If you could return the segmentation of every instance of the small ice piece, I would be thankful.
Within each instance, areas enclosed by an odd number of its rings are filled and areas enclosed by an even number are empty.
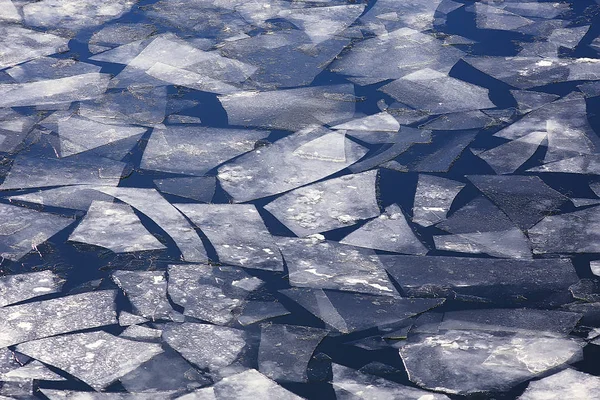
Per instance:
[[[134,314],[128,313],[130,312],[121,311],[119,315],[118,321],[120,326],[127,326],[145,323],[149,321],[148,319]]]
[[[75,185],[73,186],[67,186],[38,191],[9,197],[10,202],[20,202],[31,203],[54,207],[86,211],[90,208],[91,204],[95,201],[109,202],[113,200],[113,197],[97,191],[86,185]]]
[[[40,296],[58,292],[60,291],[63,285],[64,281],[58,276],[51,271],[46,270],[44,271],[34,272],[4,276],[0,278],[0,307],[2,307]]]
[[[449,400],[448,396],[441,394],[428,392],[423,390],[407,386],[372,375],[363,373],[335,363],[332,365],[333,375],[332,384],[336,393],[336,398],[340,400],[378,400],[391,399],[414,400]]]
[[[367,153],[367,149],[347,138],[344,132],[334,132],[322,127],[312,126],[279,140],[272,144],[258,148],[219,168],[218,177],[221,186],[233,197],[235,202],[243,202],[284,192],[310,183],[342,170],[357,161]]]
[[[374,217],[380,214],[376,196],[376,189],[377,171],[373,170],[358,174],[347,175],[317,183],[291,191],[269,203],[264,208],[272,214],[298,236],[305,236],[355,224],[358,221]]]
[[[188,127],[172,126],[166,129],[154,130],[148,142],[140,166],[144,169],[200,176],[222,163],[241,154],[254,149],[256,142],[267,137],[270,132],[264,131],[233,129],[224,129],[208,127]]]
[[[422,334],[410,337],[400,350],[400,355],[408,372],[409,379],[421,387],[453,394],[467,395],[473,393],[493,391],[505,391],[522,382],[570,362],[579,361],[583,356],[581,343],[576,339],[497,332],[447,330],[437,334]]]
[[[443,304],[445,299],[401,298],[397,297],[379,296],[315,289],[293,288],[279,291],[294,301],[320,319],[333,329],[345,334],[378,327],[383,328],[394,325],[408,318]]]
[[[163,340],[171,347],[178,352],[186,359],[193,364],[200,368],[205,368],[211,371],[216,371],[232,364],[237,358],[245,346],[246,342],[243,331],[231,328],[205,324],[186,322],[182,324],[168,324],[163,327]]]
[[[437,130],[459,130],[478,129],[483,128],[494,123],[494,119],[493,118],[478,110],[468,111],[445,114],[438,117],[420,126],[422,129]]]
[[[431,226],[446,219],[446,216],[455,198],[465,185],[463,183],[435,176],[420,174],[418,180],[417,187],[414,200],[412,221],[422,226]]]
[[[533,248],[534,254],[559,253],[596,253],[600,252],[600,207],[596,206],[582,210],[564,214],[547,216],[529,230],[528,232]]]
[[[332,129],[341,130],[364,131],[393,132],[398,132],[400,129],[400,124],[393,116],[386,112],[382,112],[377,114],[371,115],[346,122],[332,127]]]
[[[499,174],[508,174],[513,173],[522,165],[534,155],[538,148],[546,139],[548,135],[546,131],[533,132],[524,136],[478,154],[478,157],[482,159]]]
[[[154,329],[137,325],[131,325],[124,330],[119,336],[119,337],[128,339],[146,341],[154,341],[160,338],[162,334],[162,331],[158,329]]]
[[[177,208],[187,216],[205,234],[216,251],[220,262],[250,268],[277,271],[283,271],[283,262],[281,256],[272,236],[267,229],[255,206],[243,204],[228,205],[212,204],[174,204]]]
[[[154,180],[154,183],[159,190],[163,193],[170,194],[194,200],[205,203],[210,203],[214,195],[216,188],[216,177],[182,177],[180,178],[169,178]]]
[[[174,312],[167,298],[167,282],[164,272],[160,271],[131,271],[119,270],[112,273],[112,278],[115,282],[125,293],[128,299],[132,304],[137,313],[144,317],[152,320],[161,319],[169,319]]]
[[[570,200],[576,208],[584,207],[592,205],[596,205],[600,204],[600,199],[580,198],[571,198]]]
[[[532,24],[534,21],[500,8],[481,3],[475,3],[474,5],[466,7],[465,10],[476,12],[476,26],[480,29],[488,29],[509,31],[513,31],[524,26]]]
[[[392,255],[379,255],[388,272],[400,286],[405,294],[412,297],[441,297],[462,295],[481,297],[484,301],[503,304],[522,303],[526,300],[533,301],[555,298],[558,292],[566,292],[570,286],[579,280],[570,259],[554,259],[522,260],[456,257]]]
[[[139,393],[111,392],[82,392],[66,390],[50,389],[42,388],[38,390],[50,400],[163,400],[171,398],[176,393],[172,392],[146,393],[141,394]]]
[[[524,114],[530,112],[546,105],[560,98],[556,95],[542,92],[519,90],[510,90],[512,95],[517,102],[519,111]]]
[[[24,380],[16,380],[3,382],[2,386],[0,389],[0,400],[7,400],[27,398],[33,398],[34,394],[34,380],[22,379]]]
[[[3,24],[0,27],[0,47],[4,50],[0,58],[0,70],[9,67],[43,56],[49,55],[67,50],[69,39],[24,28],[17,25]],[[0,4],[2,11],[1,20],[12,15],[11,10],[14,6],[10,0],[3,0]]]
[[[16,344],[59,334],[85,329],[93,328],[117,323],[114,301],[115,291],[100,291],[73,295],[55,299],[28,303],[0,308],[0,347],[10,346]]]
[[[159,344],[135,341],[121,338],[102,331],[57,336],[31,341],[17,346],[19,352],[60,369],[81,380],[99,391],[145,362],[163,351]]]
[[[0,376],[0,379],[7,381],[32,380],[59,381],[64,381],[66,379],[50,370],[44,365],[38,361],[35,360],[22,367],[11,371]]]
[[[216,400],[226,400],[230,399],[243,400],[254,400],[258,399],[265,400],[302,400],[302,398],[285,389],[254,369],[250,369],[240,373],[226,377],[214,385],[214,392]],[[205,400],[202,396],[199,400]],[[196,397],[189,400],[196,400]]]
[[[399,253],[410,254],[426,254],[428,250],[417,237],[409,225],[400,207],[396,204],[392,204],[378,217],[368,222],[358,229],[352,232],[339,242],[341,243],[356,246]]]
[[[229,125],[252,126],[293,131],[302,129],[312,125],[333,124],[353,118],[355,106],[354,86],[350,84],[339,84],[341,85],[321,86],[260,92],[244,92],[218,97],[227,114]]]
[[[584,400],[593,399],[600,391],[600,378],[596,376],[574,370],[569,368],[557,373],[541,379],[530,382],[526,390],[518,399],[521,400],[559,400],[565,399],[576,400]]]
[[[600,175],[600,157],[596,154],[592,155],[582,155],[545,164],[541,166],[528,169],[527,172],[552,173],[566,173],[579,174]]]
[[[570,199],[549,187],[538,176],[520,176],[470,175],[466,177],[486,196],[490,199],[521,229],[529,229],[547,215],[559,209],[560,206]]]
[[[590,266],[592,273],[593,274],[599,277],[600,277],[600,260],[598,261],[592,261],[590,262]]]
[[[129,205],[107,202],[93,201],[86,215],[69,237],[69,241],[84,243],[104,247],[116,253],[166,249],[142,224]]]
[[[44,213],[21,207],[5,204],[0,204],[0,256],[13,261],[17,261],[31,251],[36,250],[38,246],[74,222],[74,219],[64,217],[48,213]]]
[[[291,314],[280,302],[260,301],[249,301],[243,308],[242,312],[237,318],[238,322],[243,326],[247,326],[258,322],[273,318]]]
[[[308,382],[307,370],[309,362],[317,346],[329,332],[327,330],[303,326],[268,324],[262,326],[258,358],[259,371],[266,376],[278,382]]]
[[[328,289],[392,296],[396,297],[397,293],[374,252],[370,250],[346,245],[331,241],[323,241],[322,237],[296,238],[283,239],[277,242],[286,262],[289,272],[289,281],[292,286]]]
[[[220,325],[224,325],[230,322],[234,317],[233,311],[244,304],[246,298],[250,292],[256,289],[254,285],[246,286],[252,278],[241,269],[233,267],[215,267],[208,265],[170,265],[168,271],[169,276],[168,289],[169,296],[174,303],[184,307],[184,315],[189,316]]]
[[[405,76],[382,87],[381,90],[393,97],[400,102],[416,109],[425,110],[434,114],[441,114],[490,108],[494,108],[495,104],[490,101],[488,89],[465,82],[431,69],[426,68]]]

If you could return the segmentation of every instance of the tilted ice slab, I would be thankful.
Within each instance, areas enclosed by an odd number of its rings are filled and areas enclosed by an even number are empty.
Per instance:
[[[513,31],[522,27],[533,23],[534,21],[500,8],[480,3],[476,3],[466,8],[466,10],[477,13],[475,18],[477,28],[482,29],[488,29],[509,31]]]
[[[58,381],[63,381],[67,379],[55,373],[38,361],[34,360],[20,368],[14,370],[0,376],[0,379],[8,381],[31,380]]]
[[[34,272],[4,276],[0,278],[0,307],[1,307],[40,296],[58,292],[61,290],[64,281],[51,271],[46,270],[44,271]]]
[[[432,144],[427,149],[428,154],[409,164],[408,169],[421,172],[447,172],[452,166],[455,161],[460,157],[463,152],[475,138],[478,133],[471,131],[456,131],[449,134],[444,133],[436,135],[434,133]],[[394,169],[393,167],[388,167],[389,163],[382,166]]]
[[[116,253],[166,249],[142,224],[129,205],[98,201],[93,201],[86,215],[69,237],[69,241],[84,243],[104,247]]]
[[[377,170],[339,177],[300,188],[285,194],[265,206],[265,208],[287,227],[298,236],[305,236],[351,225],[361,220],[377,216],[380,212],[376,196],[376,190]]]
[[[243,326],[247,326],[259,322],[269,319],[290,314],[290,312],[283,305],[278,302],[264,301],[250,301],[244,305],[241,314],[237,317],[237,321]]]
[[[82,74],[97,73],[101,72],[101,67],[91,64],[70,59],[59,59],[51,57],[40,57],[18,65],[6,70],[6,73],[12,77],[16,82],[21,83],[40,81],[60,78],[64,78]]]
[[[222,166],[218,171],[218,178],[221,185],[233,198],[237,202],[243,202],[284,192],[307,184],[323,178],[347,167],[357,161],[367,153],[366,149],[355,142],[347,138],[343,132],[333,132],[324,128],[312,126],[281,139],[270,145],[264,146],[242,156],[233,161]]]
[[[594,398],[600,391],[600,379],[596,376],[570,369],[565,370],[536,381],[530,382],[526,390],[518,399],[521,400],[559,400],[563,399],[582,400],[586,400]]]
[[[18,351],[31,357],[60,369],[81,380],[99,391],[145,362],[163,351],[159,344],[135,341],[121,338],[102,331],[56,336],[24,343],[18,346]]]
[[[464,188],[465,184],[436,176],[420,174],[418,180],[414,201],[413,210],[413,222],[423,226],[428,226],[433,225],[446,219],[446,216],[456,196]]]
[[[114,301],[115,291],[99,291],[68,296],[60,298],[17,305],[0,308],[0,346],[7,346],[68,332],[114,324],[117,323]]]
[[[21,207],[4,204],[0,204],[0,256],[10,260],[17,261],[31,251],[57,233],[73,223],[75,220],[48,213],[44,213]]]
[[[513,97],[516,101],[518,105],[518,109],[521,113],[525,114],[544,106],[547,104],[559,99],[559,96],[557,95],[541,92],[521,90],[510,90]]]
[[[546,131],[536,131],[491,149],[476,155],[482,159],[498,174],[508,174],[513,173],[535,154],[541,144],[547,139],[548,135]]]
[[[400,124],[392,115],[386,112],[379,113],[352,120],[332,127],[332,129],[340,130],[363,131],[395,132],[400,131]]]
[[[167,298],[167,282],[164,271],[129,271],[121,270],[113,272],[112,277],[113,281],[122,289],[138,314],[144,317],[152,320],[161,319],[170,319],[175,313],[170,304]]]
[[[39,32],[14,25],[3,24],[0,28],[0,46],[4,51],[0,57],[0,70],[9,67],[43,56],[66,51],[68,48],[68,39],[51,34]],[[10,6],[15,7],[10,3],[7,8],[2,4],[3,15],[0,19],[11,14]],[[9,0],[4,0],[4,2],[12,3]]]
[[[594,154],[592,155],[582,155],[545,164],[539,167],[530,168],[527,172],[554,173],[558,172],[561,173],[565,173],[593,175],[600,175],[600,154]]]
[[[289,281],[292,286],[339,290],[391,296],[398,295],[388,278],[382,265],[373,251],[346,245],[331,241],[326,241],[316,237],[304,238],[306,239],[291,238],[283,239],[277,242],[286,262],[289,272]]]
[[[72,186],[66,186],[33,192],[21,195],[8,197],[11,202],[17,202],[15,201],[44,205],[54,207],[78,210],[87,211],[94,201],[100,201],[105,202],[112,201],[113,197],[97,191],[90,186],[84,185],[76,185]]]
[[[426,254],[428,250],[417,237],[409,225],[400,207],[393,203],[378,217],[368,222],[342,239],[339,243],[362,247],[393,252],[408,254]]]
[[[283,262],[281,256],[272,236],[267,229],[255,206],[242,204],[228,205],[209,204],[205,205],[197,204],[175,204],[175,207],[185,214],[205,234],[216,251],[220,262],[244,267],[276,271],[283,271]]]
[[[202,175],[222,163],[243,153],[253,150],[257,141],[264,139],[269,135],[269,131],[259,131],[235,129],[224,129],[198,126],[192,127],[170,127],[166,129],[154,130],[145,149],[140,168],[191,175]]]
[[[180,178],[169,178],[154,180],[154,184],[161,192],[195,200],[204,203],[210,203],[215,193],[216,187],[216,177],[182,177]]]

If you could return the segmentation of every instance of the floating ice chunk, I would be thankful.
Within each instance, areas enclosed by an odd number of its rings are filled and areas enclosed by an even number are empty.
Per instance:
[[[77,75],[96,73],[100,73],[101,67],[94,65],[81,62],[71,59],[60,59],[48,57],[41,57],[13,67],[6,71],[16,82],[20,83],[40,81],[61,78],[65,78]]]
[[[225,129],[206,127],[181,127],[177,126],[162,130],[154,130],[148,142],[140,166],[145,169],[192,175],[203,175],[211,169],[228,160],[253,149],[256,142],[267,137],[270,132],[235,129]]]
[[[400,130],[400,125],[396,119],[387,112],[383,112],[376,114],[367,116],[334,126],[332,129],[343,130],[366,131],[373,131],[396,132]]]
[[[566,369],[560,372],[530,383],[526,390],[518,399],[521,400],[558,400],[562,399],[583,400],[592,399],[600,390],[600,379],[596,376],[588,374],[571,369]]]
[[[149,320],[145,318],[128,312],[122,311],[119,315],[119,325],[122,326],[128,326],[137,324],[141,324],[149,321]]]
[[[181,178],[169,178],[154,180],[154,183],[159,190],[163,193],[175,195],[205,203],[210,203],[214,195],[216,188],[216,177],[183,177]]]
[[[168,324],[163,327],[163,338],[166,343],[190,362],[200,368],[208,368],[211,372],[228,366],[234,362],[246,344],[244,337],[244,332],[236,329],[204,324],[186,322],[182,324]]]
[[[237,319],[240,324],[244,326],[250,325],[258,322],[272,318],[290,314],[290,312],[282,305],[278,302],[250,301],[245,305],[241,314]]]
[[[600,204],[600,199],[580,198],[571,198],[570,200],[573,204],[576,208]]]
[[[33,298],[39,296],[55,293],[60,291],[64,282],[57,275],[50,271],[43,271],[12,275],[0,277],[0,308],[12,304]]]
[[[425,334],[409,337],[408,342],[399,351],[411,381],[422,387],[454,394],[467,394],[481,392],[507,390],[521,382],[569,362],[577,361],[582,358],[582,345],[574,339],[513,334],[502,332],[462,331],[449,330],[436,335]]]
[[[336,398],[340,400],[377,400],[392,399],[415,400],[448,400],[449,398],[443,394],[433,393],[407,386],[372,375],[365,374],[351,369],[338,364],[332,364],[333,378],[332,384],[336,392]]]
[[[538,148],[546,139],[549,135],[544,131],[533,132],[524,136],[484,152],[477,155],[491,166],[497,174],[509,174],[514,172],[522,165],[534,155]]]
[[[146,342],[138,342],[121,338],[102,331],[57,336],[28,342],[18,346],[18,351],[31,357],[60,369],[81,380],[99,391],[145,362],[163,351],[160,345]]]
[[[428,68],[425,68],[396,80],[382,87],[381,90],[401,102],[416,109],[425,110],[434,114],[440,114],[481,109],[496,107],[489,99],[489,93],[488,89],[465,82]]]
[[[68,39],[57,36],[28,29],[15,25],[9,25],[3,24],[0,28],[0,47],[4,50],[0,58],[0,69],[2,69],[34,59],[43,56],[65,51],[68,49]],[[11,16],[11,7],[14,7],[10,0],[4,0],[0,6],[3,11],[0,20]]]
[[[0,204],[0,256],[10,260],[17,261],[31,251],[36,250],[38,246],[63,229],[75,222],[73,219],[67,218],[52,214],[40,212],[25,208],[4,204]],[[14,281],[10,283],[18,283]]]
[[[162,331],[158,329],[154,329],[137,325],[131,325],[124,330],[119,336],[122,338],[144,341],[155,341],[161,337]]]
[[[51,400],[163,400],[171,398],[174,394],[173,392],[149,393],[143,393],[107,392],[82,392],[66,390],[62,390],[42,388],[38,390]]]
[[[14,4],[13,4],[11,0],[0,0],[0,9],[2,9],[2,15],[0,15],[0,20],[12,22],[21,22],[21,16],[18,11]]]
[[[406,295],[418,297],[479,296],[485,301],[497,303],[511,303],[527,301],[550,300],[556,297],[556,293],[567,291],[569,286],[579,281],[573,266],[569,259],[510,260],[482,258],[414,256],[396,255],[379,255],[388,272],[400,286]]]
[[[214,392],[217,400],[225,400],[234,398],[240,400],[254,400],[259,398],[266,400],[301,400],[302,398],[285,389],[255,370],[251,369],[240,373],[226,377],[214,386]],[[204,400],[204,398],[199,399]]]
[[[559,96],[552,94],[541,92],[530,91],[520,90],[512,90],[510,91],[516,102],[517,100],[519,110],[523,113],[527,113],[534,110],[544,106],[549,103],[553,102],[559,98]],[[540,127],[542,126],[540,123]]]
[[[527,17],[532,17],[548,19],[553,19],[570,10],[570,5],[565,3],[551,2],[542,2],[544,3],[529,1],[523,2],[510,2],[498,3],[497,6],[503,9],[516,14]]]
[[[376,195],[376,187],[377,171],[368,171],[363,173],[352,175],[348,175],[313,184],[287,193],[266,205],[265,208],[298,236],[305,236],[315,233],[322,232],[354,224],[358,221],[380,215]]]
[[[0,346],[8,346],[28,341],[68,332],[113,324],[117,323],[114,302],[115,291],[99,291],[68,296],[60,298],[5,307],[0,309]]]
[[[537,167],[531,168],[526,172],[539,172],[543,173],[554,172],[582,174],[600,175],[600,158],[597,153],[593,155],[582,155],[553,162]]]
[[[600,207],[592,207],[582,210],[564,214],[547,216],[529,230],[528,232],[533,248],[535,254],[556,253],[596,253],[600,252]]]
[[[219,168],[218,175],[221,186],[233,197],[236,202],[242,202],[283,192],[299,187],[323,178],[341,170],[357,161],[367,153],[366,149],[355,142],[347,138],[345,134],[330,131],[324,128],[318,128],[313,126],[295,133],[277,141],[271,145],[261,147]]]
[[[463,130],[483,128],[493,123],[494,119],[479,110],[468,111],[446,114],[439,117],[421,126],[420,128],[434,130]]]
[[[165,249],[166,247],[155,238],[142,224],[129,205],[125,204],[118,204],[109,202],[93,201],[86,215],[69,237],[69,241],[84,243],[104,247],[116,253]]]
[[[122,270],[113,272],[112,278],[124,292],[138,314],[144,317],[152,320],[161,319],[170,319],[174,312],[167,299],[167,282],[164,272],[160,271],[129,271]]]
[[[556,210],[563,204],[568,201],[567,197],[549,187],[538,176],[501,176],[471,175],[467,178],[485,195],[490,199],[522,229],[528,229],[538,222],[545,216]]]
[[[381,31],[386,32],[399,27],[409,27],[414,29],[423,30],[429,29],[433,27],[434,17],[435,13],[445,14],[454,9],[456,3],[437,0],[423,0],[411,1],[407,3],[399,3],[392,0],[378,0],[360,19],[361,23],[371,30],[377,33]]]
[[[234,86],[209,77],[204,75],[158,62],[144,72],[150,76],[169,83],[173,85],[182,86],[201,91],[222,94],[229,94],[241,91]]]
[[[302,326],[269,324],[262,326],[258,360],[259,371],[268,377],[276,381],[295,382],[308,382],[307,370],[309,362],[317,346],[329,332],[327,330]]]
[[[313,125],[332,124],[352,118],[355,108],[354,86],[349,84],[322,86],[259,92],[246,92],[218,97],[227,113],[229,125],[254,126],[295,131]]]
[[[285,259],[289,272],[289,281],[292,286],[331,289],[391,296],[398,295],[373,251],[341,244],[331,241],[323,241],[318,238],[311,237],[304,239],[282,239],[277,243]]]
[[[412,221],[422,226],[428,226],[433,225],[444,220],[456,196],[464,188],[465,184],[447,179],[435,176],[420,174],[418,180],[417,187],[414,200]]]
[[[600,276],[600,261],[591,261],[590,263],[590,267],[593,274],[597,276]]]
[[[22,202],[31,203],[55,207],[87,211],[94,201],[99,201],[108,202],[113,200],[112,197],[92,189],[85,185],[77,185],[73,186],[67,186],[33,192],[21,195],[8,197],[11,202]]]
[[[276,271],[283,271],[283,261],[276,245],[254,205],[181,204],[174,205],[189,218],[206,235],[216,251],[220,262],[244,267]]]
[[[466,8],[466,10],[476,12],[476,24],[479,29],[490,29],[511,31],[533,23],[533,21],[508,11],[481,3],[475,3],[475,4]]]
[[[414,162],[409,165],[410,169],[421,172],[447,172],[452,166],[456,159],[458,159],[467,146],[475,139],[477,133],[470,131],[456,131],[449,134],[434,135],[432,145],[428,146],[429,154],[419,157],[418,161]]]
[[[176,400],[218,400],[215,396],[213,387],[206,387],[184,395],[176,398]]]
[[[118,45],[124,45],[133,42],[145,39],[154,33],[156,29],[153,25],[137,23],[114,23],[103,27],[103,28],[92,35],[89,41],[89,45],[107,45],[111,46]]]
[[[35,360],[22,367],[11,371],[1,376],[0,379],[8,381],[18,380],[32,380],[59,381],[63,381],[66,379],[55,373],[38,361]]]
[[[566,28],[558,29],[554,30],[550,36],[548,37],[548,41],[557,45],[571,50],[575,48],[583,38],[589,30],[590,26],[582,26],[570,28]]]
[[[429,251],[416,236],[407,222],[401,208],[394,204],[387,208],[383,214],[367,223],[358,229],[352,232],[339,242],[341,243],[356,246],[407,254],[425,254]]]

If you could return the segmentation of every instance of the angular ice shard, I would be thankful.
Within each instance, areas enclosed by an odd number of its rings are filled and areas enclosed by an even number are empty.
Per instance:
[[[294,131],[313,125],[331,124],[350,119],[354,115],[355,105],[354,86],[349,84],[342,84],[329,86],[321,86],[261,92],[246,92],[218,97],[227,113],[229,125],[253,126]]]
[[[99,291],[68,296],[60,298],[5,307],[0,309],[0,346],[4,347],[28,341],[73,331],[103,326],[117,323],[114,301],[115,291]]]
[[[205,324],[187,322],[182,324],[168,324],[163,327],[163,340],[171,347],[178,352],[190,362],[200,368],[206,368],[213,371],[226,367],[234,362],[243,349],[246,344],[243,331],[235,329]]]
[[[470,175],[466,177],[485,195],[497,205],[520,229],[528,229],[552,212],[556,211],[560,206],[570,199],[549,187],[538,176],[518,176]]]
[[[449,134],[445,133],[440,135],[434,136],[432,145],[427,149],[429,154],[421,156],[417,161],[409,165],[410,169],[421,172],[447,172],[456,160],[475,138],[478,133],[471,131],[455,131]]]
[[[323,321],[329,326],[342,333],[350,333],[378,327],[386,328],[418,314],[441,305],[445,299],[434,299],[404,298],[384,296],[379,296],[314,289],[294,288],[280,291],[285,295]]]
[[[276,271],[283,271],[283,263],[281,256],[272,236],[269,232],[254,205],[184,204],[174,204],[177,208],[187,216],[208,238],[217,253],[220,262],[244,267]]]
[[[343,132],[333,132],[323,128],[312,126],[281,139],[270,145],[256,149],[219,168],[218,173],[218,178],[221,185],[238,203],[288,191],[323,178],[347,167],[357,161],[367,153],[366,149],[355,142],[347,138]]]
[[[549,163],[538,167],[530,168],[527,172],[554,173],[566,173],[579,174],[600,175],[600,157],[597,153],[593,155],[583,155]]]
[[[340,400],[375,400],[392,399],[415,400],[448,400],[449,398],[442,394],[428,392],[423,390],[403,385],[374,375],[366,374],[360,372],[338,364],[332,364],[333,376],[332,384],[336,392],[336,398]]]
[[[406,218],[399,206],[393,204],[387,208],[383,214],[367,223],[358,229],[352,232],[339,242],[341,243],[356,246],[407,254],[426,254],[428,250],[417,237],[407,222]]]
[[[477,156],[484,160],[497,174],[508,174],[513,173],[522,165],[534,155],[538,148],[546,139],[548,135],[546,131],[539,131],[530,133],[524,136],[478,154]]]
[[[59,59],[51,57],[41,57],[13,67],[6,71],[16,82],[21,83],[47,80],[51,79],[64,78],[72,76],[93,73],[100,73],[101,67],[83,62],[81,62],[71,59]]]
[[[337,242],[323,240],[317,236],[303,239],[291,238],[281,240],[277,243],[285,259],[289,272],[289,281],[292,286],[339,290],[393,296],[398,295],[387,276],[374,251],[341,244]]]
[[[478,28],[483,29],[503,30],[510,31],[533,23],[533,21],[503,9],[481,3],[475,3],[474,5],[466,8],[466,10],[473,11],[476,13],[476,24]]]
[[[162,331],[158,329],[154,329],[142,326],[136,325],[131,325],[124,330],[118,337],[129,339],[143,341],[155,341],[161,337]]]
[[[268,324],[262,326],[258,360],[259,372],[276,381],[293,382],[308,382],[307,370],[309,362],[317,346],[329,332],[327,330],[303,326]]]
[[[145,318],[125,311],[120,311],[118,320],[120,326],[128,326],[138,324],[142,324],[148,322],[149,320]]]
[[[467,111],[445,114],[421,126],[420,128],[434,130],[463,130],[483,128],[494,123],[494,119],[479,110]]]
[[[43,213],[29,209],[5,204],[0,204],[0,257],[16,261],[21,258],[54,235],[76,221],[72,219],[48,213]]]
[[[85,217],[70,235],[68,240],[107,248],[116,253],[166,249],[142,224],[129,205],[107,202],[93,201]]]
[[[433,335],[425,334],[409,337],[408,341],[399,351],[411,381],[422,387],[454,394],[466,394],[482,392],[507,390],[519,383],[569,362],[577,361],[582,358],[582,344],[574,339],[496,332],[448,330]]]
[[[164,272],[160,271],[129,271],[122,270],[113,272],[112,278],[124,292],[136,311],[142,316],[151,320],[162,319],[170,319],[174,312],[167,298],[167,282]]]
[[[156,180],[153,182],[162,193],[170,194],[194,200],[205,203],[210,203],[214,195],[216,187],[216,177],[184,177],[180,178],[168,178]]]
[[[55,293],[60,291],[64,282],[61,278],[49,270],[33,272],[0,277],[0,308],[12,304],[47,294]]]
[[[332,127],[332,129],[341,130],[364,131],[393,132],[396,132],[400,130],[400,124],[393,116],[386,112],[382,112],[377,114],[371,115],[346,122]]]
[[[511,90],[510,92],[518,104],[518,108],[521,113],[528,113],[558,99],[560,97],[557,95],[542,92],[519,90]]]
[[[377,171],[373,170],[358,174],[344,176],[317,183],[297,189],[281,196],[264,207],[299,237],[356,224],[357,221],[378,216],[380,212],[376,196],[376,189]]]
[[[0,379],[8,381],[19,380],[30,380],[61,381],[67,380],[66,379],[50,370],[44,365],[38,361],[35,360],[22,367],[11,371],[0,376]]]
[[[146,148],[140,165],[142,169],[154,170],[184,174],[201,176],[213,168],[226,161],[248,151],[253,150],[256,142],[267,137],[270,132],[235,129],[225,129],[206,127],[170,127],[164,130],[154,130]]]
[[[447,257],[391,255],[381,255],[380,258],[389,273],[400,286],[406,295],[418,297],[476,296],[485,301],[497,303],[510,303],[551,299],[559,292],[566,292],[569,286],[579,281],[572,263],[567,259],[510,260],[483,258]]]
[[[559,400],[563,399],[582,400],[593,399],[600,391],[600,378],[596,376],[577,371],[573,369],[566,369],[560,372],[530,383],[526,390],[518,399],[521,400]]]
[[[414,200],[412,221],[422,226],[428,226],[433,225],[446,219],[446,216],[455,198],[465,185],[463,183],[435,176],[420,174],[418,180],[417,187]]]
[[[488,89],[465,82],[429,68],[425,68],[396,80],[382,87],[381,90],[393,97],[400,102],[416,109],[425,110],[433,114],[440,114],[490,108],[496,107],[489,99]]]
[[[146,393],[107,392],[83,392],[66,390],[62,390],[41,388],[39,391],[50,400],[162,400],[169,399],[176,394],[172,392]]]
[[[600,252],[600,207],[596,206],[579,211],[557,215],[551,215],[546,217],[534,226],[528,230],[528,232],[533,248],[534,254],[557,253],[596,253]]]
[[[237,319],[240,324],[244,326],[250,325],[258,322],[272,318],[290,314],[290,312],[282,305],[278,302],[262,301],[249,301],[243,308],[243,310]]]
[[[104,26],[102,29],[94,33],[89,40],[89,44],[94,45],[104,45],[109,46],[122,45],[147,38],[155,32],[156,28],[152,24],[130,23],[114,23]]]
[[[31,357],[60,369],[81,380],[99,391],[145,362],[163,351],[160,345],[146,342],[139,342],[121,338],[102,331],[57,336],[28,342],[18,346],[18,351]]]
[[[302,400],[302,398],[285,389],[255,370],[251,369],[237,374],[228,376],[214,385],[215,400],[225,400],[234,398],[237,400],[253,400],[257,399],[270,400]],[[210,398],[199,397],[199,400],[209,400]],[[193,398],[189,400],[197,399]]]
[[[113,197],[97,191],[86,185],[76,185],[72,186],[67,186],[38,191],[16,196],[9,197],[10,202],[21,202],[39,204],[54,207],[86,211],[90,208],[91,204],[95,201],[109,202],[113,200]]]
[[[68,49],[68,39],[47,33],[44,33],[24,28],[17,25],[11,25],[3,24],[0,27],[0,47],[4,50],[0,56],[0,70],[15,65],[43,56],[65,51]],[[0,5],[3,11],[1,19],[11,15],[11,7],[14,7],[10,0],[4,0]]]

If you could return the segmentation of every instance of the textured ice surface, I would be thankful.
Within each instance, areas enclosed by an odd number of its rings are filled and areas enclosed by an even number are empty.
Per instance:
[[[167,178],[153,181],[157,187],[162,193],[171,194],[205,203],[211,202],[215,192],[216,181],[214,177],[184,177],[180,178]]]
[[[332,129],[342,130],[361,131],[395,132],[400,131],[400,125],[398,122],[393,116],[386,112],[383,112],[352,120],[332,127]]]
[[[28,380],[32,379],[50,381],[63,381],[66,379],[57,374],[38,361],[35,360],[22,367],[11,371],[1,376],[1,380],[11,381]]]
[[[94,201],[101,201],[105,202],[114,200],[112,197],[97,191],[86,185],[74,185],[42,190],[21,195],[13,196],[9,198],[12,202],[18,201],[55,207],[87,211]]]
[[[164,272],[160,271],[126,271],[122,270],[113,272],[112,278],[124,292],[136,311],[142,316],[151,320],[160,319],[169,319],[174,313],[167,298],[167,281]]]
[[[237,320],[241,325],[245,326],[269,319],[290,314],[290,312],[283,305],[278,302],[258,301],[251,301],[244,305],[243,310]]]
[[[479,157],[488,163],[497,174],[508,174],[513,173],[527,161],[531,158],[538,149],[541,144],[547,140],[548,136],[547,131],[535,131],[494,148],[478,154]]]
[[[425,226],[433,225],[444,220],[457,194],[464,188],[465,184],[436,176],[420,174],[418,180],[414,201],[412,222]]]
[[[175,394],[169,392],[159,393],[147,393],[139,394],[141,393],[111,392],[82,392],[66,390],[46,389],[44,388],[39,391],[52,400],[162,400],[170,398]]]
[[[40,296],[58,292],[60,291],[64,282],[61,278],[51,271],[43,271],[35,272],[11,275],[0,277],[0,308],[12,304]]]
[[[49,79],[64,78],[69,76],[100,72],[101,68],[95,65],[90,64],[70,59],[63,60],[51,57],[41,57],[13,67],[6,71],[15,81],[21,83],[47,80]]]
[[[565,369],[565,370],[536,381],[530,382],[526,390],[519,398],[519,400],[539,400],[543,399],[550,400],[555,400],[568,398],[575,400],[584,400],[594,398],[600,389],[600,380],[598,377],[571,369]]]
[[[225,400],[233,398],[241,400],[252,400],[258,398],[269,400],[300,400],[302,398],[285,389],[255,370],[251,369],[243,372],[226,377],[214,386],[214,392],[216,400]]]
[[[0,56],[0,68],[5,68],[31,60],[41,56],[49,55],[67,50],[68,39],[48,33],[44,33],[24,28],[17,25],[6,25],[3,23],[0,27],[0,44],[4,51]],[[15,15],[11,11],[12,5],[10,0],[4,0],[2,7],[3,11],[1,19],[6,16]]]

